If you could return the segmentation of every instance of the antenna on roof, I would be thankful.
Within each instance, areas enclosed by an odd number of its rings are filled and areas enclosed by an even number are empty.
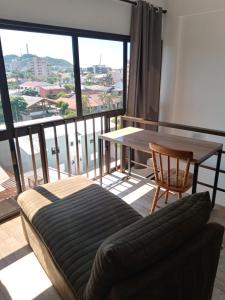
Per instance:
[[[99,65],[101,65],[102,59],[102,55],[101,53],[100,58]]]
[[[28,55],[29,53],[28,42],[27,44],[26,42],[26,49]]]

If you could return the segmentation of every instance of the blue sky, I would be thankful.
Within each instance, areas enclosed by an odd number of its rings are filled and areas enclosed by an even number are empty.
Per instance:
[[[72,63],[73,63],[72,48],[72,41],[71,37],[58,35],[25,32],[9,30],[0,30],[3,52],[4,55],[15,54],[19,56],[26,53],[26,46],[28,43],[29,53],[31,54],[35,54],[41,57],[48,56],[64,59]],[[90,66],[95,64],[99,64],[101,56],[101,63],[113,68],[122,68],[123,60],[123,46],[122,42],[109,41],[84,38],[79,38],[80,60],[80,66],[85,67]]]

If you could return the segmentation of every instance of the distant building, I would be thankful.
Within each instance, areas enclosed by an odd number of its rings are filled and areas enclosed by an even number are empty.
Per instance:
[[[23,115],[23,120],[36,119],[45,117],[49,117],[53,115],[58,115],[59,113],[59,111],[57,107],[56,108],[56,103],[54,100],[48,99],[41,97],[23,96],[24,99],[28,105],[27,104],[26,114]]]
[[[64,87],[56,86],[41,86],[40,89],[40,96],[44,98],[48,98],[50,96],[55,96],[59,93],[61,92],[65,92],[65,88]]]
[[[49,83],[45,82],[35,81],[27,81],[19,85],[19,87],[21,92],[27,89],[31,89],[37,91],[40,95],[40,88],[44,86],[49,86]]]
[[[96,113],[109,109],[116,109],[121,108],[122,104],[121,96],[120,98],[118,94],[118,96],[113,98],[111,103],[108,103],[101,98],[101,93],[95,92],[96,91],[92,92],[83,91],[82,95],[83,95],[87,96],[88,101],[87,103],[83,103],[83,109],[87,111],[88,109],[90,113]],[[76,106],[76,96],[74,95],[69,98],[61,97],[55,101],[58,103],[62,101],[68,104],[68,108],[73,111],[76,111],[77,107]],[[122,86],[118,86],[119,91],[121,87]],[[117,88],[116,91],[118,92]]]
[[[82,85],[81,88],[83,92],[84,90],[85,94],[90,93],[96,92],[94,93],[101,92],[109,92],[111,88],[112,87],[108,87],[101,85],[102,86],[98,85]]]
[[[8,70],[12,72],[15,71],[20,71],[21,67],[21,63],[16,59],[14,59],[10,62],[12,63],[8,66]]]
[[[111,72],[111,68],[104,65],[94,65],[90,67],[87,67],[87,73],[98,74],[107,74],[110,70]]]
[[[88,160],[89,171],[94,171],[94,157],[96,157],[97,163],[98,166],[98,158],[97,147],[94,147],[92,119],[86,121],[86,138],[85,133],[84,122],[77,122],[77,139],[80,164],[80,171],[82,175],[86,170],[86,159]],[[23,163],[23,170],[25,175],[25,179],[27,183],[29,176],[33,176],[32,153],[29,140],[29,136],[22,136],[19,140],[21,158]],[[56,158],[54,133],[52,128],[45,128],[46,151],[48,156],[48,166],[51,179],[52,171],[57,169]],[[60,171],[62,172],[61,177],[63,177],[63,173],[68,172],[67,157],[67,150],[65,140],[65,130],[63,126],[58,126],[57,130],[58,150],[60,158]],[[68,126],[68,133],[70,157],[71,161],[70,162],[72,169],[72,174],[76,176],[78,167],[77,164],[76,139],[74,126]],[[2,151],[0,151],[0,164],[6,171],[9,170],[13,172],[10,154],[7,150],[8,146],[7,141],[3,141],[1,147],[3,147]],[[33,135],[33,145],[37,171],[40,169],[40,175],[42,175],[42,164],[40,152],[40,148],[38,135]],[[97,118],[95,121],[95,130],[96,146],[97,144],[98,137],[101,133],[101,120]],[[114,146],[112,143],[111,160],[115,159],[115,151]],[[115,124],[110,121],[110,127],[111,129],[115,128]],[[88,153],[87,157],[86,157],[85,142],[89,146],[87,147]],[[7,174],[3,174],[3,179],[7,181]],[[56,173],[56,181],[57,179],[57,171]],[[96,152],[94,155],[94,149]]]
[[[113,82],[118,82],[123,80],[123,69],[113,69],[111,73],[112,75]]]
[[[37,57],[33,57],[33,59],[31,63],[31,70],[35,78],[39,79],[46,80],[50,73],[49,65],[48,64],[46,59],[44,58]]]
[[[117,93],[118,95],[122,95],[123,91],[123,81],[122,80],[117,82],[113,85],[113,87],[112,91]]]

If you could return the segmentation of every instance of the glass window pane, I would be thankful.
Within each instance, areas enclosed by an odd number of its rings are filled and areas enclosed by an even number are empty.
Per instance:
[[[73,67],[72,37],[66,36],[10,30],[0,30],[2,44],[8,84],[14,121],[16,126],[39,122],[40,119],[45,118],[45,120],[57,119],[76,115],[76,102]]]
[[[0,131],[6,129],[4,119],[3,110],[2,106],[1,93],[0,94]]]
[[[130,47],[130,42],[128,42],[127,45],[127,91],[128,93],[129,84],[129,80],[130,66],[130,53],[131,55],[130,50],[131,50]]]
[[[9,142],[7,141],[1,141],[0,144],[0,219],[11,213],[15,212],[19,208],[15,199],[17,192],[16,184],[13,167],[12,160],[10,152]]]
[[[123,107],[123,42],[96,39],[84,38],[79,38],[79,51],[81,74],[81,83],[82,95],[83,113],[87,114],[110,110],[119,109]]]

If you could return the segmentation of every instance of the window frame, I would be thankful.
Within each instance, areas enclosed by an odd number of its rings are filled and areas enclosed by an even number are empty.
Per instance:
[[[59,35],[68,36],[72,38],[72,47],[74,66],[73,70],[74,72],[74,79],[76,91],[76,97],[77,117],[84,117],[82,106],[82,96],[80,74],[79,46],[78,42],[78,38],[83,37],[85,38],[98,39],[123,42],[123,109],[108,110],[105,112],[116,113],[120,112],[122,114],[126,113],[127,83],[127,43],[130,42],[130,36],[110,33],[64,27],[57,26],[15,21],[0,19],[0,29],[23,31],[37,33],[42,33]],[[0,35],[0,71],[2,75],[0,78],[0,85],[4,87],[1,92],[2,103],[3,107],[3,111],[5,119],[6,129],[14,129],[14,122],[12,116],[6,73],[2,48],[1,39]],[[100,112],[93,115],[100,115],[103,113]],[[69,120],[69,118],[64,118],[61,120]],[[43,123],[48,122],[43,119]]]

